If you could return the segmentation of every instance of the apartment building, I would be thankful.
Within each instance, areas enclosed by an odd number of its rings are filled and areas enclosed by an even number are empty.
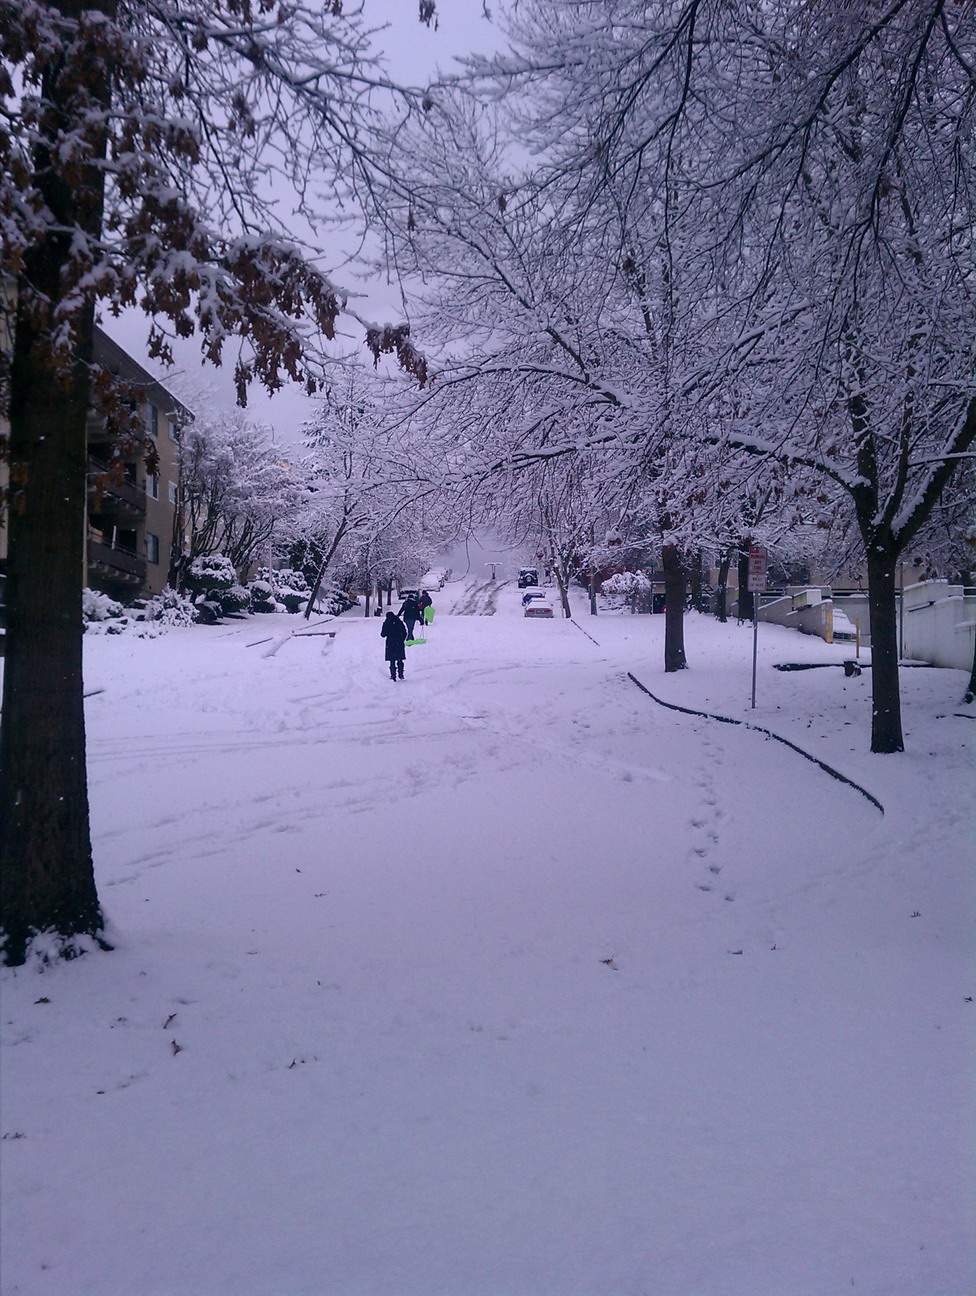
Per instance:
[[[88,422],[88,495],[87,584],[124,602],[159,592],[166,585],[173,537],[179,511],[180,489],[179,431],[192,416],[185,406],[102,330],[95,329],[94,359],[135,390],[142,437],[123,459],[123,476],[108,475],[114,449],[102,418],[92,412]],[[146,454],[152,448],[159,462],[154,473],[146,471]]]

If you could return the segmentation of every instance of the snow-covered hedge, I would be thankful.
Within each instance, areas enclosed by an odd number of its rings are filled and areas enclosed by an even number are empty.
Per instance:
[[[240,584],[235,584],[220,593],[217,597],[221,611],[225,615],[238,614],[251,609],[251,595],[249,590]]]
[[[251,601],[251,609],[256,613],[267,613],[279,610],[275,597],[271,582],[265,579],[255,579],[249,586]]]
[[[138,602],[131,607],[126,607],[102,592],[85,588],[82,606],[85,633],[92,634],[112,634],[132,633],[143,638],[155,637],[169,628],[189,625],[198,619],[193,603],[187,598],[168,587],[159,594],[147,600]]]
[[[652,583],[645,573],[641,571],[634,572],[630,571],[614,574],[603,581],[601,591],[611,602],[614,606],[639,604],[650,599],[653,588]]]
[[[291,568],[275,569],[262,568],[250,586],[252,610],[256,612],[287,611],[294,614],[302,610],[307,602],[309,590],[306,578],[302,572]]]
[[[100,591],[84,588],[82,598],[82,613],[86,624],[125,617],[125,610],[122,605]]]
[[[198,593],[223,592],[238,584],[237,575],[232,563],[225,555],[218,553],[194,559],[187,574],[187,583],[190,588]]]
[[[85,588],[82,597],[82,612],[85,633],[98,634],[121,634],[130,626],[130,619],[123,605],[102,592]]]
[[[161,593],[149,599],[145,604],[142,611],[143,619],[159,627],[178,627],[192,625],[196,619],[196,612],[191,600],[173,589],[167,586]]]
[[[278,587],[293,589],[297,591],[303,591],[307,594],[309,590],[308,582],[303,572],[292,568],[282,568],[265,573]]]
[[[346,591],[335,586],[321,587],[317,600],[318,610],[327,614],[337,615],[357,605],[358,599],[349,595]]]

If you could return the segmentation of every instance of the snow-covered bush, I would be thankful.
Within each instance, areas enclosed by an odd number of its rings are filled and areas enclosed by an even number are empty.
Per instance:
[[[125,611],[122,605],[100,591],[84,588],[82,598],[82,609],[83,617],[86,623],[103,621],[124,617]]]
[[[261,568],[250,585],[252,610],[256,612],[286,611],[296,613],[302,610],[307,602],[309,590],[307,580],[302,572],[291,568],[273,569]]]
[[[162,592],[145,602],[142,612],[142,619],[159,627],[176,627],[192,625],[197,618],[193,602],[168,586]]]
[[[142,638],[153,638],[170,627],[191,625],[199,619],[197,610],[191,600],[167,586],[161,593],[143,601],[137,601],[130,607],[125,607],[102,592],[88,589],[83,590],[83,614],[86,633],[116,635],[128,632]]]
[[[191,565],[187,577],[187,585],[197,593],[228,590],[237,583],[237,575],[232,563],[225,555],[218,553],[196,558]]]
[[[251,601],[251,610],[256,613],[265,613],[277,611],[278,607],[270,581],[263,579],[255,579],[249,586]]]
[[[602,582],[602,592],[614,607],[624,606],[649,610],[653,589],[652,583],[644,571],[627,571],[614,574]]]
[[[250,610],[251,606],[251,592],[242,585],[236,584],[220,593],[217,598],[223,615],[231,615]]]
[[[316,603],[317,609],[326,614],[337,615],[357,605],[358,599],[350,596],[346,591],[334,586],[320,588]]]
[[[308,592],[296,589],[287,585],[283,586],[279,585],[276,590],[277,599],[289,613],[296,613],[302,610],[308,600]]]
[[[102,592],[85,588],[83,592],[82,610],[85,633],[98,634],[121,634],[129,627],[130,620],[123,605]]]
[[[296,591],[308,593],[309,589],[309,584],[303,572],[292,568],[283,568],[261,573],[271,579],[274,584],[282,588],[290,588]]]

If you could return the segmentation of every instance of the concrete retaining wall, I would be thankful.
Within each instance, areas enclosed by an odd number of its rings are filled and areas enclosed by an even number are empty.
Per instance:
[[[976,594],[965,594],[962,586],[954,586],[943,580],[930,580],[906,587],[904,594],[903,641],[902,653],[905,658],[930,662],[938,666],[971,670],[976,636]]]

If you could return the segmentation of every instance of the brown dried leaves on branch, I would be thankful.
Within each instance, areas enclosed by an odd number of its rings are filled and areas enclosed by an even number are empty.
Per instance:
[[[378,364],[381,354],[394,354],[401,368],[416,378],[419,386],[423,389],[432,379],[426,358],[414,345],[410,337],[410,327],[406,323],[397,325],[384,325],[367,329],[366,344],[374,358],[374,365]]]

